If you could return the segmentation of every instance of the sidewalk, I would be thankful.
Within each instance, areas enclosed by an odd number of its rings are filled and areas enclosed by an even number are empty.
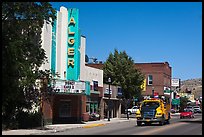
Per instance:
[[[180,113],[171,113],[171,116],[180,115]]]
[[[111,123],[115,123],[124,122],[132,120],[137,120],[134,118],[130,118],[129,120],[126,118],[111,118],[109,122],[107,119],[104,119],[96,121],[92,121],[84,122],[84,124],[59,124],[47,125],[45,126],[45,130],[39,129],[24,129],[12,130],[2,131],[2,135],[39,135],[45,133],[61,132],[67,130],[75,128],[90,128],[98,126],[105,126],[107,124]]]

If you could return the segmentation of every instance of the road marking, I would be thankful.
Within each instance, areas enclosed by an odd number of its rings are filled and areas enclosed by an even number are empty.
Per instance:
[[[147,131],[141,132],[140,132],[133,135],[152,135],[153,133],[157,133],[159,131],[160,132],[171,129],[171,128],[175,128],[179,126],[189,124],[187,123],[181,122],[183,123],[178,123],[172,124],[165,126],[165,125],[161,127]]]

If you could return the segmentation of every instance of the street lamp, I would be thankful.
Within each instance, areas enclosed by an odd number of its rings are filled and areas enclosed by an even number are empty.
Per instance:
[[[110,88],[111,78],[109,76],[108,80],[109,86],[109,94],[108,107],[108,121],[110,121]]]
[[[152,98],[154,98],[154,87],[152,87]]]

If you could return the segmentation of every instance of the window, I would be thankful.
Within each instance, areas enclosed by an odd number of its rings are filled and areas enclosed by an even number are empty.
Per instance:
[[[86,112],[90,113],[90,103],[87,103],[86,106]]]
[[[71,101],[60,101],[59,113],[59,117],[70,117],[71,115]]]
[[[98,81],[93,81],[93,87],[94,91],[98,91]]]
[[[152,75],[148,75],[148,85],[152,85],[153,83],[153,79]]]

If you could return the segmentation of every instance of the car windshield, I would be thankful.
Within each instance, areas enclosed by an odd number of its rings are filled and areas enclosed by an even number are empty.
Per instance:
[[[187,106],[188,109],[192,109],[194,107],[190,106]]]
[[[159,102],[144,102],[142,105],[142,107],[148,107],[155,108],[159,107]]]
[[[191,112],[193,111],[189,109],[185,109],[184,112]]]
[[[132,107],[132,109],[137,109],[137,106],[133,106],[135,107]]]

